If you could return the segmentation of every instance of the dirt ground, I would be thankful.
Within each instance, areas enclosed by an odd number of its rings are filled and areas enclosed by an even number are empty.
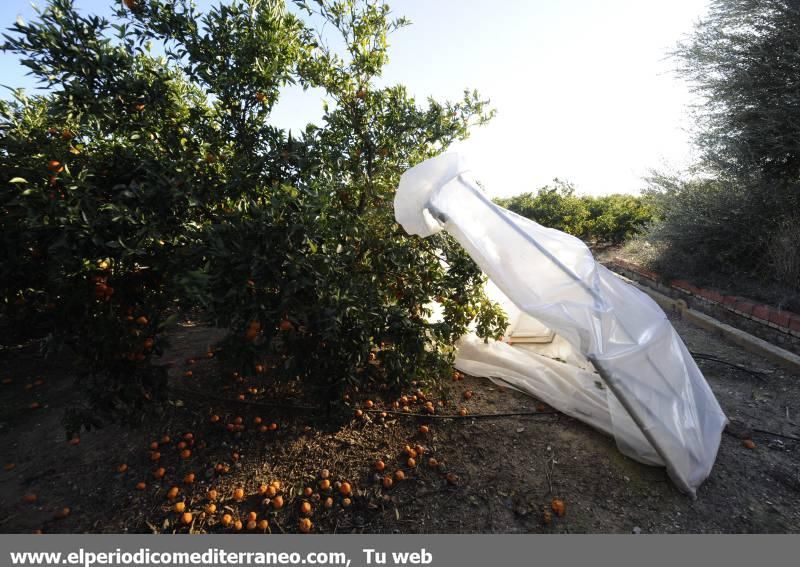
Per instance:
[[[223,374],[216,359],[204,355],[220,336],[215,329],[183,325],[173,337],[171,381],[176,390],[167,414],[136,429],[113,426],[83,434],[78,445],[67,444],[60,421],[64,407],[77,401],[68,360],[43,361],[32,347],[0,351],[0,378],[11,378],[0,389],[0,501],[3,511],[0,532],[230,532],[221,522],[223,513],[245,520],[249,511],[268,521],[271,533],[297,532],[303,501],[311,503],[314,533],[391,533],[436,532],[525,533],[800,532],[800,378],[684,322],[673,322],[690,349],[763,372],[756,376],[716,362],[698,361],[734,427],[723,438],[716,465],[694,501],[676,490],[662,469],[645,466],[621,455],[610,438],[523,395],[474,377],[451,383],[448,402],[436,412],[451,415],[464,406],[473,414],[533,412],[537,415],[496,418],[439,419],[371,413],[333,426],[313,410],[288,410],[263,406],[276,398],[265,378],[239,384]],[[172,485],[181,488],[178,497],[193,514],[192,524],[184,527],[165,494]],[[284,506],[277,510],[259,494],[258,485],[280,480]],[[406,478],[385,490],[372,464],[380,458],[388,471],[403,470]],[[353,488],[349,503],[334,487],[328,492],[318,487],[322,468],[329,469],[331,483],[348,481]],[[564,501],[567,512],[548,521],[544,512],[556,496]],[[408,467],[405,445],[425,447],[416,467]],[[219,491],[216,512],[205,511],[210,487]],[[191,457],[181,460],[177,445],[187,432]],[[234,422],[240,416],[246,430],[229,432],[223,424]],[[160,442],[158,463],[151,461],[150,442]],[[232,498],[234,487],[244,487],[245,499],[240,502]],[[756,447],[746,449],[740,437],[752,437]],[[181,482],[189,471],[197,477],[192,485]],[[163,466],[164,479],[155,480],[153,470]],[[389,405],[371,394],[378,410]],[[441,465],[433,469],[427,462],[432,455]],[[420,415],[422,401],[408,403]],[[421,423],[430,425],[427,435],[417,431]],[[306,486],[314,488],[311,497],[301,495]],[[280,401],[292,400],[292,392],[283,392]],[[239,392],[246,392],[245,402],[235,401]],[[24,501],[27,494],[37,495],[34,503]],[[187,367],[193,370],[192,378],[182,376]],[[366,395],[353,404],[364,407]],[[253,421],[259,416],[267,432]],[[329,495],[333,506],[324,508]]]

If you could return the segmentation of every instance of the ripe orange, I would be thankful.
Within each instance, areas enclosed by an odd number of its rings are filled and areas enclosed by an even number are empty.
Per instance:
[[[225,527],[230,527],[233,522],[232,516],[231,515],[226,513],[222,516],[221,520],[221,524]]]
[[[461,408],[459,411],[459,415],[463,417],[467,415],[468,412],[466,408]]]
[[[187,449],[181,450],[180,457],[185,460],[190,458],[192,453],[191,454],[191,450]]]
[[[300,513],[304,515],[310,515],[312,512],[312,507],[310,503],[308,502],[302,502],[300,508]]]
[[[250,521],[256,521],[258,517],[257,513],[254,511],[252,511],[248,513],[247,518]]]
[[[352,492],[352,488],[349,482],[342,482],[339,488],[339,492],[344,496],[349,496]]]
[[[193,371],[189,370],[188,370],[184,372],[183,376],[187,378],[191,378],[193,375]]]
[[[420,434],[425,435],[429,433],[429,427],[426,425],[421,425],[419,428],[419,432]]]
[[[142,326],[147,325],[149,321],[147,317],[145,316],[139,316],[139,317],[135,319],[135,321],[138,325]]]
[[[217,509],[216,505],[213,503],[209,503],[205,506],[204,510],[207,514],[211,515],[215,513],[216,513]]]
[[[146,483],[142,482],[140,482],[136,484],[136,489],[142,491],[146,489]]]
[[[304,496],[309,497],[313,494],[313,489],[310,487],[305,487],[303,491]]]
[[[191,512],[186,512],[181,515],[181,520],[184,525],[188,525],[191,524],[193,520],[193,516]]]
[[[417,465],[416,460],[413,458],[409,457],[407,461],[407,466],[410,468],[415,468]]]
[[[473,395],[473,392],[470,390],[468,390],[463,393],[463,396],[466,401],[467,400],[471,399]]]
[[[363,416],[364,415],[362,410],[360,409],[356,409],[354,413],[355,417],[358,418],[362,418]]]
[[[171,438],[169,435],[165,435],[162,437],[160,442],[163,444],[167,444],[171,442]]]
[[[257,529],[261,531],[265,531],[268,529],[269,525],[268,521],[265,519],[263,519],[259,521],[257,525]]]
[[[276,495],[271,501],[271,503],[274,509],[281,509],[284,505],[284,500],[282,496],[280,495]]]
[[[180,491],[180,490],[177,486],[173,486],[168,490],[166,494],[166,498],[170,500],[174,500],[178,495]]]
[[[447,473],[446,478],[448,484],[455,485],[457,484],[459,479],[457,475],[455,473],[449,472],[451,473]]]
[[[195,481],[196,475],[193,473],[189,473],[185,475],[183,480],[184,484],[193,484]]]
[[[260,495],[266,495],[269,487],[265,484],[260,484],[258,488],[258,491]]]
[[[269,427],[271,431],[274,431],[278,429],[278,425],[275,423],[271,423]]]
[[[400,481],[401,481],[405,479],[405,475],[403,471],[402,470],[399,470],[395,471],[394,476],[395,480]]]
[[[330,476],[330,471],[327,469],[322,469],[320,473],[320,478],[324,479],[328,479]]]
[[[245,496],[244,489],[240,487],[239,487],[235,489],[234,488],[233,497],[235,500],[240,501],[244,500]]]
[[[211,424],[212,423],[216,423],[220,421],[220,416],[216,414],[215,414],[210,417]]]
[[[243,527],[243,525],[241,521],[240,520],[236,520],[234,523],[234,530],[237,531],[241,531]]]
[[[153,451],[150,455],[150,460],[153,461],[157,461],[159,460],[161,456],[160,452],[156,451]]]
[[[346,497],[342,499],[342,506],[345,508],[349,507],[352,503],[351,499]]]
[[[393,483],[393,479],[389,476],[385,476],[382,480],[382,484],[384,488],[388,489],[392,487]]]
[[[308,518],[302,518],[299,522],[299,531],[302,533],[308,533],[312,530],[313,526],[312,521]]]
[[[31,504],[36,502],[38,499],[37,495],[33,493],[28,493],[23,496],[23,502]]]
[[[385,463],[381,460],[379,460],[375,462],[374,467],[376,471],[381,472],[386,469],[385,468]]]
[[[263,420],[262,419],[261,417],[256,417],[253,419],[253,423],[256,425],[261,425]]]
[[[328,497],[324,502],[324,504],[323,504],[326,509],[329,509],[333,507],[334,501],[332,497]]]
[[[431,457],[428,461],[428,465],[433,468],[439,467],[438,466],[439,464],[437,460],[433,457]]]
[[[162,479],[165,475],[166,471],[164,467],[160,467],[153,471],[153,477],[157,479]]]
[[[275,497],[276,496],[278,491],[276,487],[273,485],[271,485],[267,487],[266,491],[266,495],[271,498]]]
[[[132,11],[136,9],[137,7],[137,1],[135,0],[123,0],[124,5],[130,10]]]
[[[330,480],[326,479],[322,479],[319,483],[320,490],[325,491],[326,491],[330,490],[331,486]]]
[[[281,481],[279,480],[274,480],[272,481],[271,481],[270,485],[275,487],[276,490],[280,490],[282,485]]]
[[[57,174],[63,172],[64,168],[63,164],[59,161],[55,159],[48,161],[47,168],[52,172]]]
[[[218,496],[218,494],[217,490],[213,489],[212,489],[207,492],[207,496],[208,500],[213,501],[217,500]]]
[[[174,506],[174,511],[178,513],[183,513],[185,510],[185,502],[181,501],[182,502],[177,502]]]
[[[372,409],[374,406],[374,402],[371,400],[367,400],[365,404],[365,407],[369,409]]]
[[[565,504],[562,499],[554,498],[551,502],[551,508],[557,516],[562,517],[565,515]]]
[[[154,451],[158,449],[159,445],[158,442],[154,441],[150,443],[149,448]]]

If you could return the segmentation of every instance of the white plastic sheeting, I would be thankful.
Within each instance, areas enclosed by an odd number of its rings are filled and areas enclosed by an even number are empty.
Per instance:
[[[534,346],[514,346],[501,342],[484,343],[471,335],[460,340],[457,367],[464,372],[496,379],[535,396],[566,413],[614,436],[621,452],[646,464],[663,465],[677,486],[694,497],[697,488],[710,473],[727,420],[695,362],[663,312],[653,300],[596,263],[587,247],[578,239],[515,214],[492,203],[482,192],[457,154],[443,154],[408,170],[402,177],[395,198],[395,217],[408,233],[426,237],[444,229],[462,245],[490,279],[516,307],[556,332],[569,345],[561,362],[540,354]]]

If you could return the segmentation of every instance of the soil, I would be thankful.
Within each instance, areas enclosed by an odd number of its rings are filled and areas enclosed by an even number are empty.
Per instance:
[[[642,465],[620,454],[612,439],[520,393],[498,387],[487,380],[468,377],[449,385],[446,402],[436,413],[453,415],[463,406],[470,412],[465,419],[424,418],[421,400],[411,403],[413,416],[367,412],[365,417],[335,421],[319,410],[272,407],[271,403],[305,404],[300,387],[278,392],[271,387],[267,373],[239,384],[206,352],[222,337],[218,329],[186,324],[173,333],[170,352],[172,397],[168,409],[137,428],[110,426],[82,434],[79,445],[67,444],[61,420],[64,408],[79,401],[68,359],[42,360],[34,345],[1,351],[2,377],[13,381],[0,387],[0,459],[10,470],[0,469],[0,532],[230,532],[219,523],[223,512],[242,519],[250,510],[269,520],[271,533],[297,532],[302,500],[313,504],[313,531],[327,533],[495,533],[800,532],[800,378],[678,319],[675,326],[691,350],[759,371],[757,376],[714,361],[697,361],[733,424],[724,436],[714,469],[694,500],[677,491],[662,469]],[[286,504],[279,510],[266,509],[258,485],[279,479]],[[191,526],[183,526],[165,495],[170,486],[180,486],[179,497],[194,514]],[[321,469],[329,469],[332,482],[348,481],[353,487],[349,505],[334,487],[329,493],[318,488]],[[403,470],[407,477],[387,490],[382,488],[372,465],[381,458],[389,471]],[[426,449],[416,467],[409,468],[403,446],[420,444]],[[375,394],[353,393],[353,406],[363,407],[369,395],[379,409],[390,406]],[[211,486],[220,492],[216,513],[203,512]],[[150,460],[149,444],[169,434],[170,442],[160,444],[158,465]],[[181,460],[176,445],[187,432],[192,456]],[[554,497],[565,501],[565,515],[546,513]],[[222,425],[242,416],[245,431],[231,433]],[[524,411],[533,415],[489,418],[470,416]],[[257,416],[278,429],[261,433],[253,422]],[[231,498],[235,487],[243,487],[247,496],[242,503]],[[152,471],[159,466],[167,470],[162,480],[153,479]],[[181,483],[188,471],[197,474],[193,485]],[[306,499],[301,493],[305,486],[314,488],[314,495]],[[442,468],[427,465],[430,456],[445,464]],[[38,496],[35,504],[22,501],[26,493]],[[321,505],[329,495],[335,500],[330,510]],[[71,511],[64,519],[54,517],[67,506]],[[417,428],[428,423],[431,432],[422,435]],[[742,438],[752,439],[756,447],[747,449]],[[222,417],[215,425],[208,417],[215,413]],[[144,491],[134,488],[139,481],[147,482]],[[238,392],[245,392],[245,401],[237,401]],[[183,377],[190,366],[193,377]]]

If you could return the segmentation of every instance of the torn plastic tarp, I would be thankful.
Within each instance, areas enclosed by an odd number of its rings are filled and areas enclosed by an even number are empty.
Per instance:
[[[533,351],[499,342],[486,343],[468,335],[460,341],[456,366],[464,372],[497,379],[543,399],[554,407],[613,435],[621,452],[644,463],[664,466],[678,487],[692,495],[711,471],[727,419],[697,366],[662,310],[652,299],[595,262],[589,249],[577,238],[540,225],[492,203],[480,189],[457,154],[445,154],[421,163],[403,174],[395,198],[395,217],[408,233],[426,237],[444,229],[459,242],[490,279],[517,308],[546,325],[592,363],[597,372],[551,360]]]

